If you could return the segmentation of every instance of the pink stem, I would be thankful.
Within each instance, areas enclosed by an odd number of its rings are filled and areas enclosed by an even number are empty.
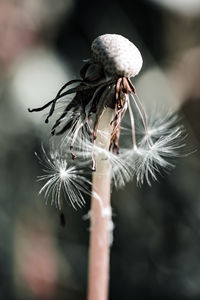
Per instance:
[[[88,295],[88,300],[108,300],[109,273],[110,240],[112,220],[111,217],[110,194],[111,168],[109,160],[105,159],[104,155],[96,150],[97,168],[93,176],[93,193],[91,207],[91,233],[90,238],[89,261]],[[97,147],[108,150],[109,146],[112,127],[110,124],[114,114],[114,110],[107,108],[104,113],[99,123],[96,142]]]
[[[90,247],[89,274],[88,300],[106,300],[108,296],[109,268],[110,242],[110,235],[109,228],[111,220],[109,215],[102,216],[102,209],[97,199],[93,196],[91,209],[92,213],[91,218],[91,224]],[[97,176],[94,177],[93,183],[98,190],[98,194],[103,200],[103,205],[109,207],[110,207],[110,176],[104,176],[99,185],[99,180]]]

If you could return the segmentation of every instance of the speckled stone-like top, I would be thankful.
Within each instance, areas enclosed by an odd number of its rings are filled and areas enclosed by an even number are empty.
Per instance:
[[[136,76],[139,72],[142,66],[143,62],[141,54],[137,47],[131,42],[126,38],[120,35],[116,34],[105,34],[96,38],[93,42],[91,46],[92,53],[92,57],[95,62],[98,62],[103,64],[105,71],[112,75],[117,75],[121,76],[132,77]]]

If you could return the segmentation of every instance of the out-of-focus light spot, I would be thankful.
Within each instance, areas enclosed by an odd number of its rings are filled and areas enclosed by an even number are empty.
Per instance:
[[[137,92],[141,99],[144,104],[147,111],[160,111],[164,114],[167,112],[173,112],[177,110],[180,104],[177,99],[170,86],[168,79],[164,73],[160,68],[156,67],[151,67],[148,71],[144,72],[138,79],[137,86]]]
[[[27,109],[40,106],[45,102],[52,100],[55,96],[60,87],[68,80],[68,76],[66,72],[67,66],[64,68],[61,61],[56,57],[53,52],[48,51],[43,48],[38,48],[30,52],[25,56],[22,57],[13,71],[13,80],[10,89],[13,98],[17,106],[20,105],[23,116],[27,118],[27,120],[35,122],[41,124],[44,113],[38,114],[32,114],[28,113]]]
[[[33,224],[28,224],[28,223],[24,226],[20,223],[16,225],[15,240],[15,269],[16,283],[18,288],[26,293],[31,294],[41,299],[52,299],[52,297],[55,293],[58,280],[58,259],[55,240],[51,227],[44,223],[48,220],[44,218],[45,222],[44,221],[39,224],[39,220],[34,228]]]
[[[199,14],[200,12],[200,1],[198,0],[150,0],[156,3],[169,9],[179,13],[182,14],[189,16],[194,16]]]

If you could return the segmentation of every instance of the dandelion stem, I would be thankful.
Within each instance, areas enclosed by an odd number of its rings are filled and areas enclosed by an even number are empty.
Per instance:
[[[108,297],[109,269],[110,242],[111,226],[112,222],[110,200],[110,192],[111,169],[110,162],[100,153],[95,154],[97,168],[93,175],[93,189],[91,207],[91,233],[90,238],[89,261],[88,295],[88,300],[106,300]],[[110,142],[111,134],[113,129],[111,123],[115,113],[114,109],[106,108],[99,123],[97,133],[96,145],[108,151]]]

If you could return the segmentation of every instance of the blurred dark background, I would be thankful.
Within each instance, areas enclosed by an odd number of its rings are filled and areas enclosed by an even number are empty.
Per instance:
[[[38,196],[38,192],[41,186],[36,180],[37,175],[41,175],[42,170],[33,153],[41,150],[41,141],[48,143],[50,126],[44,124],[44,116],[40,114],[29,114],[26,108],[39,106],[46,101],[53,98],[59,88],[68,80],[78,77],[82,61],[90,56],[90,45],[93,39],[102,33],[116,33],[124,35],[137,45],[143,55],[144,65],[140,74],[135,80],[136,89],[147,108],[160,109],[164,111],[178,111],[186,128],[188,135],[186,142],[189,151],[197,149],[193,154],[177,160],[177,167],[168,175],[162,177],[150,187],[146,185],[138,189],[135,182],[130,183],[122,190],[112,192],[113,220],[115,225],[114,238],[111,254],[110,289],[110,300],[127,299],[148,300],[152,299],[189,300],[200,299],[200,189],[199,185],[200,163],[199,149],[200,135],[200,33],[200,2],[196,0],[140,0],[136,1],[120,0],[113,1],[71,0],[0,0],[0,137],[0,284],[0,299],[60,299],[77,300],[86,299],[87,261],[89,230],[89,222],[82,219],[90,208],[90,198],[85,208],[76,211],[66,203],[65,207],[66,227],[62,228],[59,223],[59,212],[52,206],[46,205],[42,195]]]

